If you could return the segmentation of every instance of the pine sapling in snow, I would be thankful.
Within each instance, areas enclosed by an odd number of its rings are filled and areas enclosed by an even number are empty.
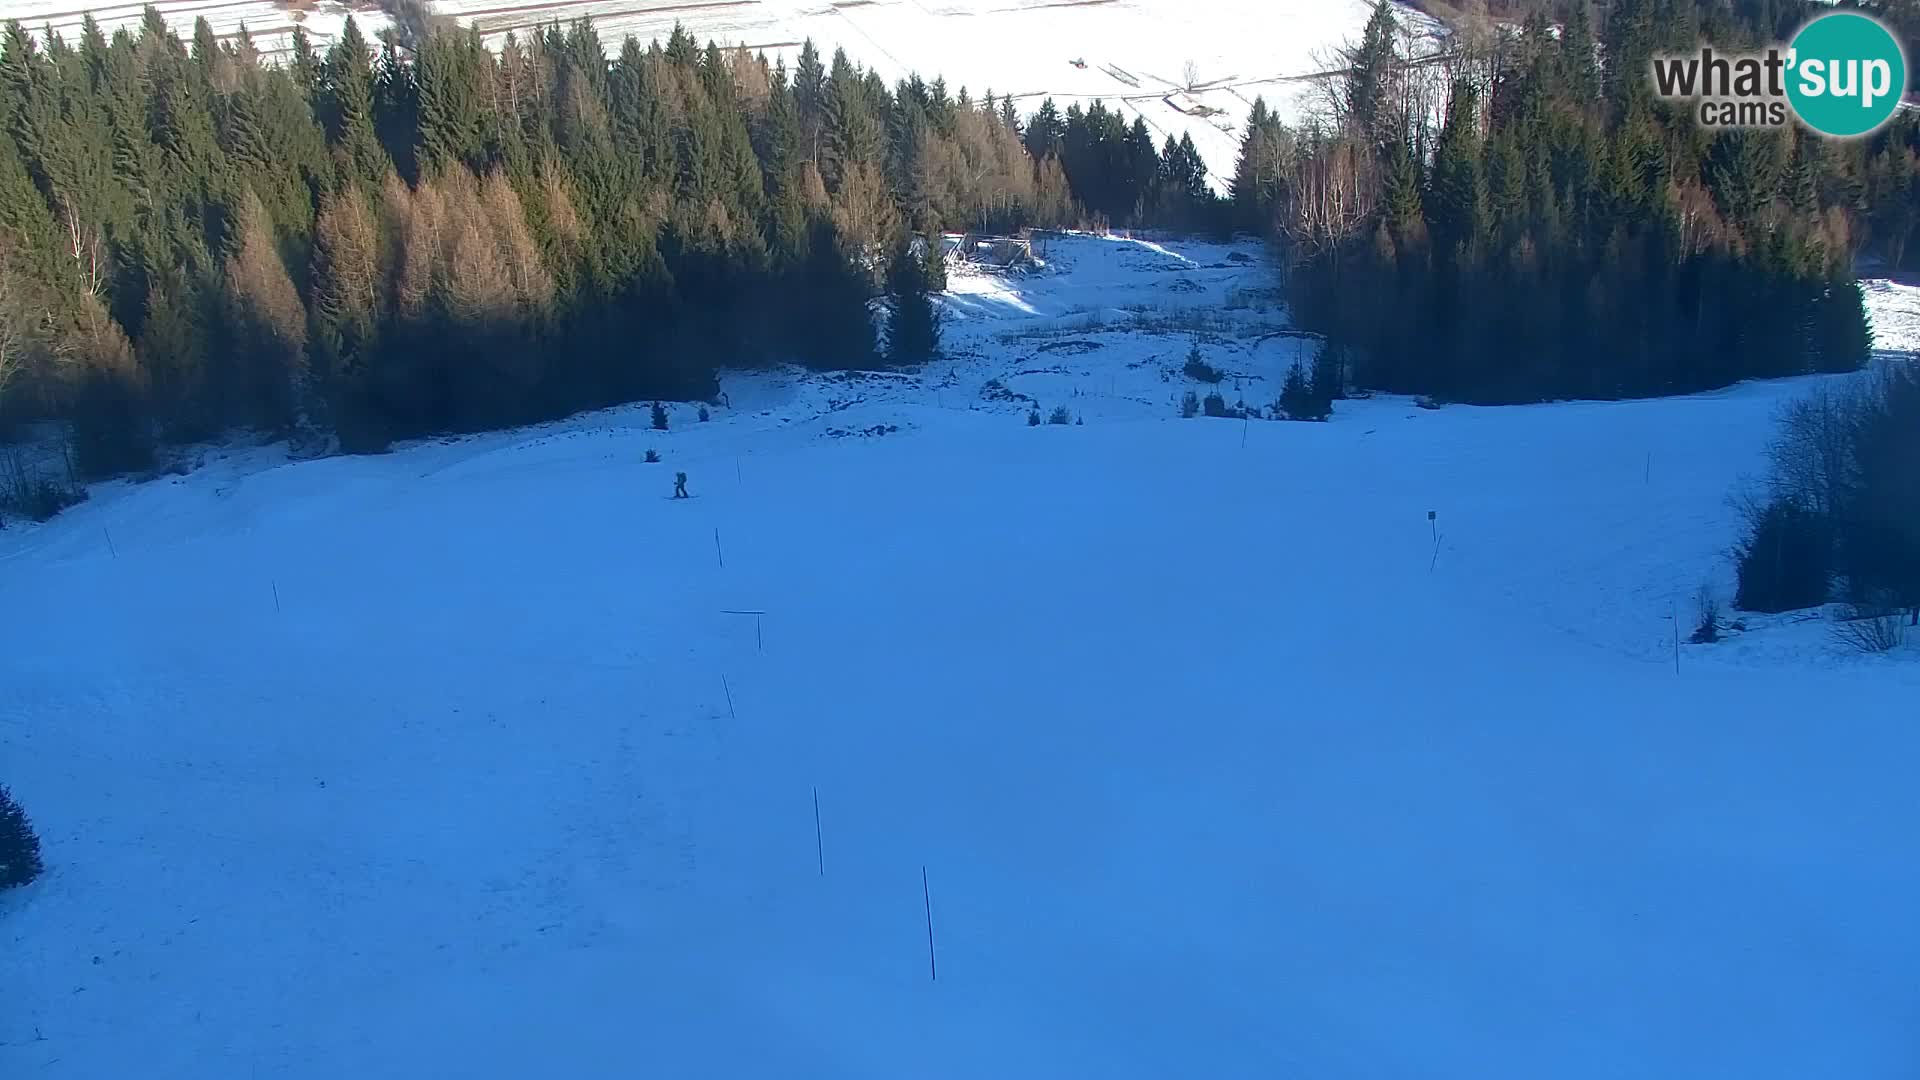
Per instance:
[[[1331,414],[1331,402],[1346,399],[1344,350],[1322,342],[1314,360],[1310,383],[1315,399],[1327,404],[1327,413]]]
[[[1197,341],[1192,346],[1183,367],[1183,372],[1188,378],[1209,383],[1220,383],[1224,376],[1222,371],[1205,362]]]
[[[1071,421],[1071,414],[1068,409],[1063,406],[1057,406],[1051,413],[1048,420],[1049,424],[1058,425],[1068,425]]]
[[[1305,366],[1297,362],[1289,371],[1283,385],[1279,403],[1280,410],[1290,419],[1301,421],[1323,421],[1331,414],[1331,402],[1316,385]]]
[[[653,429],[663,431],[668,430],[669,424],[667,412],[659,401],[655,401],[651,408],[651,420]]]
[[[1720,609],[1719,602],[1709,586],[1702,586],[1697,596],[1698,622],[1689,640],[1692,644],[1711,644],[1720,640]]]
[[[5,787],[0,786],[0,889],[23,886],[35,880],[44,870],[39,842],[25,813]]]

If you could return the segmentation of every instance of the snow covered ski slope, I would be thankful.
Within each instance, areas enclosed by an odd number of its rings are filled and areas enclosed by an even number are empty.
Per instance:
[[[0,531],[0,770],[46,840],[48,876],[0,897],[0,1069],[5,1078],[741,1077],[1886,1078],[1912,1074],[1920,944],[1913,660],[1842,656],[1810,624],[1768,623],[1706,648],[1672,643],[1699,584],[1728,585],[1729,486],[1759,465],[1773,409],[1807,382],[1661,401],[1426,411],[1391,397],[1345,403],[1327,425],[1176,417],[1194,328],[1227,396],[1267,402],[1296,350],[1253,249],[1075,238],[1053,242],[1046,275],[955,281],[952,358],[907,376],[737,376],[707,424],[683,405],[659,434],[642,407],[368,457],[281,463],[268,450],[230,451],[183,478],[109,487],[44,527]],[[1027,426],[1032,406],[1085,423]],[[667,499],[679,470],[697,498]]]
[[[696,37],[784,58],[791,68],[803,41],[811,38],[826,56],[843,46],[851,59],[892,82],[917,72],[929,80],[943,76],[952,90],[967,86],[976,102],[987,92],[1013,95],[1022,115],[1031,114],[1050,95],[1061,109],[1101,98],[1127,120],[1143,116],[1158,141],[1191,133],[1220,191],[1232,174],[1243,127],[1254,98],[1262,96],[1285,117],[1296,120],[1311,104],[1317,76],[1341,65],[1333,53],[1358,37],[1371,9],[1370,0],[761,0],[436,0],[431,10],[477,27],[496,49],[509,31],[525,35],[552,22],[590,17],[610,50],[617,51],[625,37],[664,41],[677,23]],[[296,24],[324,46],[352,14],[370,40],[391,21],[378,4],[273,0],[156,0],[155,6],[181,35],[190,37],[196,18],[206,18],[217,34],[232,35],[243,23],[264,52],[287,50]],[[89,9],[108,33],[121,26],[139,29],[142,3],[75,8],[68,0],[0,0],[0,19],[17,19],[34,31],[49,25],[73,42]],[[1414,26],[1432,29],[1436,24],[1410,9],[1402,14]]]

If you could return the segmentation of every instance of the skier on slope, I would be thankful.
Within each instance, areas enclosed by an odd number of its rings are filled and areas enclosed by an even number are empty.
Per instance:
[[[687,475],[684,471],[676,473],[674,494],[673,499],[685,499],[690,497],[687,490]]]

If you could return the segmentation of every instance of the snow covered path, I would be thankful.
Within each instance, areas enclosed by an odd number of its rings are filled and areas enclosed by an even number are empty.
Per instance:
[[[1805,385],[1750,386],[1683,400],[1425,412],[1395,398],[1346,403],[1329,425],[1174,419],[1185,334],[1053,330],[1087,318],[1086,280],[1118,311],[1142,294],[1219,301],[1259,272],[1215,249],[1178,272],[1085,241],[1063,253],[1083,276],[1015,283],[997,315],[957,324],[953,365],[907,380],[735,379],[714,422],[646,432],[644,408],[365,458],[258,467],[239,456],[180,479],[107,491],[42,529],[0,532],[1,774],[41,826],[51,870],[39,885],[0,896],[0,1075],[10,1077],[1353,1077],[1901,1077],[1914,1069],[1920,947],[1914,663],[1834,655],[1812,629],[1775,624],[1673,657],[1671,622],[1703,581],[1726,583],[1730,484],[1757,467],[1773,408]],[[1245,357],[1248,386],[1271,375],[1255,308],[1208,355]],[[1088,416],[1084,426],[1025,426],[1026,403],[985,397],[988,381]],[[929,980],[921,868],[931,885],[939,978]],[[1039,345],[1068,340],[1054,370],[1020,374]],[[667,499],[675,469],[691,473],[695,500]]]

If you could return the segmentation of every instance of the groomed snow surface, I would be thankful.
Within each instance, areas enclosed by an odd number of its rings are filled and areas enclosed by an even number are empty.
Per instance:
[[[950,359],[914,376],[735,376],[709,424],[676,405],[670,433],[648,431],[644,406],[372,457],[280,462],[271,449],[229,450],[184,477],[107,487],[46,526],[0,532],[0,769],[45,838],[48,875],[0,901],[0,1076],[11,1078],[718,1077],[1890,1078],[1913,1075],[1920,953],[1914,660],[1840,653],[1816,621],[1757,620],[1718,646],[1679,646],[1702,582],[1729,594],[1730,488],[1759,469],[1773,411],[1811,380],[1663,401],[1426,411],[1395,397],[1343,403],[1330,424],[1176,418],[1193,325],[1230,401],[1268,402],[1296,354],[1256,249],[1079,238],[1053,241],[1044,274],[955,280]],[[1028,427],[1025,396],[1086,423]],[[923,867],[938,954],[930,979]],[[673,472],[687,471],[694,499],[670,500]]]

